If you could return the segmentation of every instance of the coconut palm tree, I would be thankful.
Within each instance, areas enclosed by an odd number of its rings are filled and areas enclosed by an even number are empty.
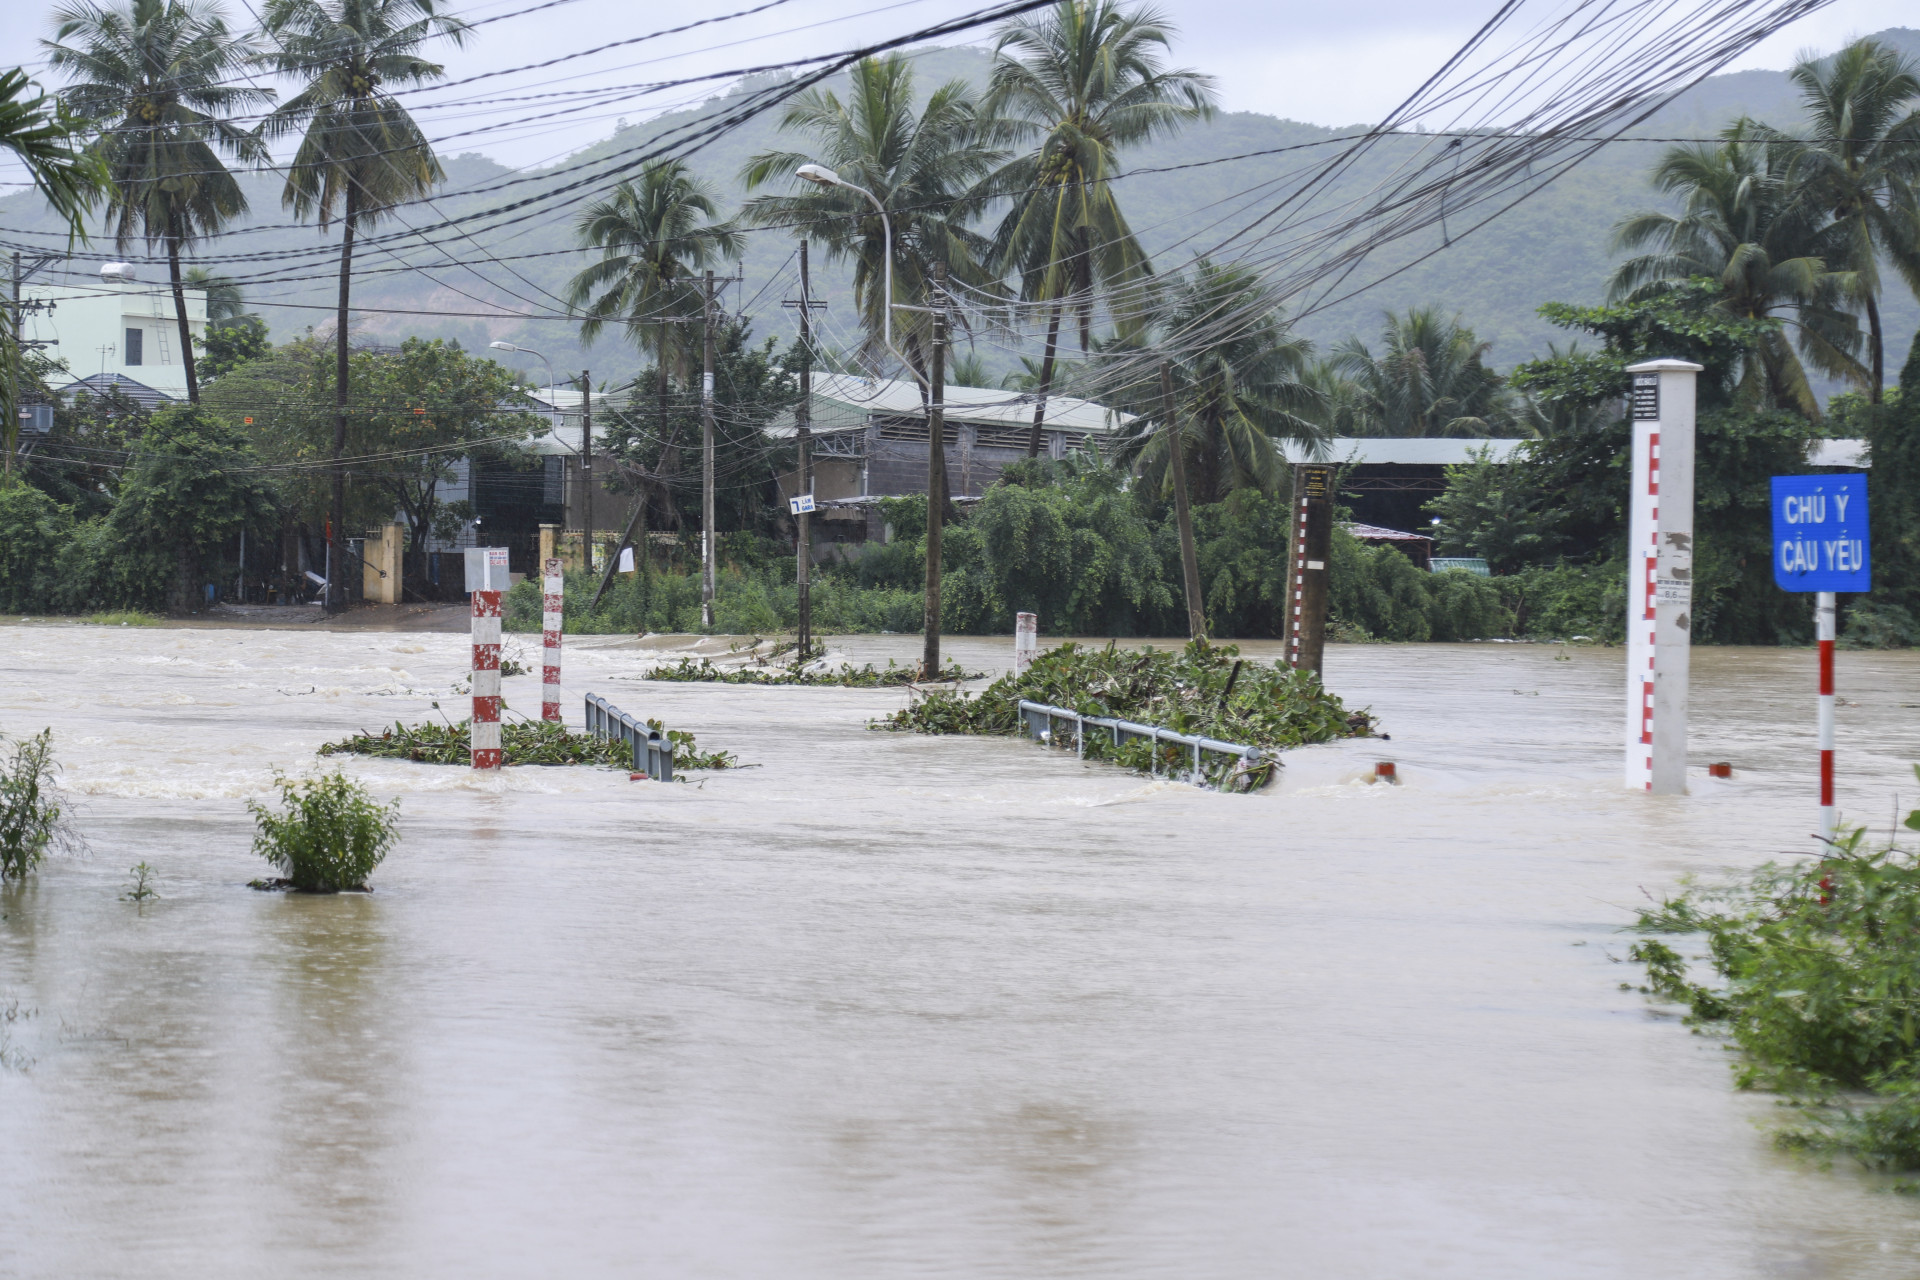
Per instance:
[[[810,151],[771,151],[754,156],[741,173],[750,190],[777,181],[791,182],[801,164],[820,163],[873,194],[891,212],[893,298],[883,298],[883,222],[861,194],[840,186],[814,187],[789,195],[762,195],[746,203],[744,217],[755,224],[791,226],[824,246],[829,261],[853,259],[853,288],[864,331],[862,354],[870,370],[883,367],[882,322],[890,303],[926,304],[934,262],[946,262],[951,281],[983,287],[989,283],[989,242],[966,226],[990,201],[982,183],[1006,158],[983,131],[976,104],[965,82],[953,79],[935,90],[916,113],[913,63],[899,54],[857,62],[851,69],[847,100],[818,87],[801,95],[781,118],[780,129],[810,135]],[[900,312],[893,326],[897,342],[923,382],[930,329],[925,313]]]
[[[711,187],[694,178],[681,160],[648,164],[639,180],[619,183],[610,195],[587,206],[575,221],[576,238],[583,247],[601,249],[601,259],[577,273],[566,287],[568,305],[582,315],[581,338],[593,342],[610,322],[621,324],[639,349],[652,351],[660,365],[685,380],[692,335],[686,321],[700,314],[701,300],[694,283],[700,270],[721,260],[739,257],[743,238],[730,222],[713,222],[717,207]]]
[[[83,124],[61,101],[38,92],[23,71],[16,69],[0,73],[0,146],[24,166],[30,180],[69,227],[69,243],[85,239],[84,216],[105,189],[106,175],[97,155],[83,148],[78,140]],[[20,380],[20,336],[14,329],[19,311],[3,307],[5,321],[0,330],[0,357],[6,366],[0,377],[0,440],[5,446],[4,466],[11,472],[19,427],[15,394]]]
[[[1807,122],[1804,137],[1767,134],[1792,149],[1787,171],[1796,201],[1832,219],[1825,232],[1827,264],[1853,273],[1853,293],[1867,319],[1867,386],[1871,403],[1882,402],[1885,376],[1884,332],[1878,302],[1881,285],[1878,262],[1885,255],[1914,290],[1920,290],[1920,121],[1920,77],[1913,62],[1874,40],[1859,40],[1827,60],[1805,58],[1788,74],[1799,88]]]
[[[1271,291],[1249,267],[1219,266],[1204,258],[1195,261],[1190,276],[1172,282],[1154,316],[1159,348],[1179,352],[1170,365],[1188,478],[1196,501],[1210,503],[1241,487],[1275,492],[1285,475],[1284,440],[1316,447],[1328,434],[1309,417],[1320,408],[1320,396],[1306,381],[1313,344],[1294,332]],[[1115,456],[1138,471],[1144,483],[1157,492],[1172,483],[1167,433],[1162,430],[1158,382],[1141,389],[1135,433],[1121,442]],[[1109,347],[1106,355],[1134,358],[1142,351],[1121,339]]]
[[[1362,434],[1397,437],[1486,436],[1515,422],[1514,408],[1502,377],[1484,364],[1492,344],[1479,341],[1457,316],[1450,318],[1433,307],[1410,309],[1403,316],[1387,312],[1383,332],[1384,349],[1377,357],[1360,339],[1352,336],[1334,348],[1331,364],[1355,384],[1358,396],[1356,425]]]
[[[43,42],[51,65],[74,78],[60,96],[78,113],[98,121],[103,131],[93,145],[111,177],[107,216],[118,248],[125,251],[137,238],[166,251],[188,401],[198,403],[199,390],[180,259],[200,238],[216,234],[248,205],[222,154],[247,163],[265,158],[257,130],[243,129],[229,117],[272,101],[270,92],[231,80],[252,53],[248,37],[229,33],[221,8],[207,0],[130,0],[118,5],[75,0],[54,9],[55,39]]]
[[[574,275],[565,292],[569,306],[582,315],[581,338],[593,342],[609,323],[622,324],[641,351],[651,348],[656,359],[654,388],[663,447],[656,475],[634,467],[635,500],[645,505],[664,492],[661,486],[677,469],[679,454],[668,434],[670,373],[686,384],[696,332],[691,322],[703,312],[703,299],[695,283],[696,273],[717,261],[739,257],[743,238],[730,222],[713,222],[717,207],[711,188],[696,179],[681,161],[671,160],[646,165],[639,180],[619,183],[608,197],[588,205],[576,219],[575,232],[581,246],[601,249],[602,258]],[[669,519],[677,515],[671,503],[665,504]]]
[[[0,72],[0,147],[12,153],[58,216],[68,223],[70,238],[85,241],[84,215],[105,191],[107,178],[99,159],[79,142],[86,123],[59,98],[40,93],[22,69]]]
[[[1615,249],[1646,250],[1615,268],[1608,288],[1614,300],[1636,300],[1698,276],[1715,280],[1721,293],[1717,308],[1743,319],[1779,319],[1795,331],[1775,330],[1762,339],[1742,375],[1741,392],[1749,402],[1792,408],[1817,421],[1821,410],[1793,341],[1825,372],[1865,376],[1853,353],[1860,342],[1856,324],[1842,304],[1855,285],[1853,274],[1830,272],[1818,251],[1822,217],[1795,200],[1783,173],[1792,152],[1782,144],[1754,139],[1749,121],[1728,128],[1724,142],[1676,146],[1665,153],[1651,176],[1655,187],[1681,200],[1678,213],[1640,213],[1615,225]]]
[[[393,91],[443,78],[445,68],[420,56],[421,47],[436,38],[462,44],[469,29],[437,0],[268,0],[261,14],[265,31],[278,47],[260,60],[305,86],[276,110],[267,122],[269,132],[304,130],[284,185],[282,201],[300,219],[315,215],[323,231],[338,216],[342,229],[336,333],[334,468],[330,526],[335,551],[328,592],[330,607],[339,608],[344,598],[337,585],[345,561],[339,552],[345,513],[345,474],[341,458],[346,443],[349,370],[349,312],[354,235],[397,205],[424,195],[446,176],[433,149]]]
[[[1124,7],[1114,0],[1061,0],[1050,8],[1011,20],[997,35],[990,87],[982,109],[999,138],[1036,147],[1000,168],[990,185],[1012,199],[994,234],[994,264],[1002,271],[1018,273],[1022,300],[1050,305],[1028,456],[1037,456],[1054,369],[1063,309],[1071,307],[1077,317],[1082,350],[1089,348],[1097,294],[1103,294],[1123,336],[1131,336],[1143,321],[1150,262],[1123,213],[1110,181],[1121,174],[1119,152],[1213,115],[1215,99],[1212,78],[1187,70],[1167,70],[1161,61],[1174,29],[1157,9]]]

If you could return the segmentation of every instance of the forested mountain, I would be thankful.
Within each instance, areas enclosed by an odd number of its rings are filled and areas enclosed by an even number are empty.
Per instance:
[[[1300,327],[1320,342],[1377,331],[1381,309],[1435,303],[1460,312],[1481,337],[1494,342],[1493,363],[1503,368],[1539,353],[1556,333],[1534,314],[1544,300],[1597,301],[1610,263],[1609,231],[1618,218],[1658,203],[1644,176],[1667,138],[1705,138],[1742,112],[1791,129],[1798,117],[1785,72],[1749,71],[1709,78],[1635,132],[1643,140],[1614,144],[1496,222],[1371,290],[1310,312]],[[357,254],[354,304],[368,338],[395,341],[407,333],[457,338],[471,347],[502,338],[542,349],[560,366],[620,377],[640,364],[632,349],[610,336],[583,353],[567,320],[485,320],[464,314],[505,309],[555,316],[565,280],[587,260],[572,248],[570,215],[543,204],[522,219],[486,232],[440,231],[434,248],[400,242],[370,246]],[[1128,155],[1132,173],[1116,186],[1128,215],[1161,272],[1177,270],[1267,208],[1311,158],[1332,152],[1314,147],[1162,172],[1166,167],[1314,143],[1353,132],[1238,111]],[[255,174],[243,179],[254,212],[209,254],[243,254],[245,259],[211,265],[244,281],[248,298],[281,336],[331,324],[336,234],[294,225],[280,206],[278,176]],[[438,196],[379,228],[378,234],[474,215],[567,183],[592,162],[647,151],[650,140],[735,104],[746,84],[702,107],[619,130],[548,169],[517,173],[475,153],[447,157],[448,184]],[[773,230],[749,234],[744,284],[730,287],[726,305],[751,312],[758,333],[787,333],[793,312],[778,305],[788,286],[779,278],[794,249],[791,234]],[[778,109],[706,144],[689,161],[732,204],[743,194],[737,177],[748,156],[776,145]],[[65,240],[32,192],[0,199],[0,237],[59,247]],[[984,78],[988,60],[982,50],[932,50],[918,57],[922,94],[949,77]],[[821,262],[815,270],[816,292],[830,303],[824,323],[828,340],[855,330],[842,266]],[[1899,354],[1920,321],[1920,309],[1890,272],[1884,308]],[[1356,198],[1408,149],[1430,144],[1411,138],[1389,141],[1339,189]],[[1438,234],[1387,248],[1373,266],[1374,275],[1436,247]],[[1876,37],[1911,54],[1920,54],[1920,32],[1895,28]],[[1006,353],[983,352],[990,366],[1005,366]]]

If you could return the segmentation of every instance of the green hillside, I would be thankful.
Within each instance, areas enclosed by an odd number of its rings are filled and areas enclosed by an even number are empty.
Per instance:
[[[1534,315],[1541,301],[1597,301],[1610,263],[1607,236],[1614,221],[1657,200],[1643,178],[1661,143],[1639,142],[1612,146],[1479,233],[1456,239],[1439,254],[1364,294],[1311,312],[1301,326],[1320,342],[1377,330],[1380,310],[1434,302],[1459,311],[1494,348],[1494,362],[1503,367],[1530,358],[1557,334]],[[565,280],[585,259],[570,253],[570,211],[544,207],[524,221],[479,236],[440,232],[437,247],[381,247],[360,255],[354,295],[367,336],[388,342],[411,333],[457,338],[470,346],[501,338],[542,349],[561,367],[620,377],[637,367],[636,355],[609,338],[583,353],[565,319],[489,320],[459,315],[500,309],[553,312]],[[1272,201],[1241,209],[1234,195],[1297,171],[1314,150],[1126,178],[1121,187],[1129,216],[1162,270],[1176,269],[1238,228]],[[329,253],[276,262],[273,255],[323,249],[328,243],[314,227],[285,227],[276,178],[259,174],[244,180],[254,212],[219,249],[266,258],[217,268],[252,278],[248,294],[281,336],[328,323],[335,282]],[[723,97],[700,109],[625,128],[548,170],[521,176],[476,153],[448,158],[449,183],[431,206],[414,208],[382,231],[473,214],[565,182],[580,163],[644,151],[650,139],[728,105]],[[1636,131],[1645,138],[1705,137],[1743,111],[1786,127],[1795,123],[1793,95],[1784,72],[1754,71],[1712,77]],[[1350,133],[1242,111],[1130,155],[1140,171],[1309,142]],[[790,233],[768,230],[750,235],[743,286],[728,294],[732,308],[748,303],[759,333],[787,333],[792,322],[775,279],[794,251]],[[691,158],[695,168],[734,201],[742,195],[736,176],[749,155],[775,144],[777,113],[769,113],[706,145]],[[55,227],[31,192],[0,200],[0,236],[56,245]],[[919,56],[923,90],[951,76],[981,79],[988,61],[978,49],[941,49]],[[823,262],[816,270],[816,291],[828,300],[827,333],[850,326],[843,269]],[[1355,196],[1419,140],[1390,140],[1339,189]],[[1891,334],[1907,334],[1920,325],[1920,306],[1896,285],[1884,305]],[[1379,258],[1375,274],[1437,246],[1434,238],[1392,247]],[[1896,28],[1878,37],[1920,55],[1920,32]],[[535,181],[492,192],[478,190],[518,176]]]

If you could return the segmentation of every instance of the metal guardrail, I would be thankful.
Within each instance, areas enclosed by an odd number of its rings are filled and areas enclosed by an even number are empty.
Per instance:
[[[1152,772],[1157,777],[1160,772],[1160,754],[1157,748],[1163,742],[1189,747],[1192,753],[1192,778],[1203,781],[1202,752],[1238,757],[1241,771],[1249,770],[1263,761],[1263,752],[1256,746],[1231,743],[1202,736],[1185,734],[1160,726],[1147,725],[1112,717],[1089,716],[1067,709],[1022,699],[1017,706],[1028,735],[1039,742],[1050,743],[1054,740],[1053,725],[1056,720],[1068,721],[1074,725],[1076,752],[1083,759],[1085,755],[1086,732],[1088,727],[1110,733],[1116,748],[1129,737],[1150,739],[1156,748],[1152,753]]]
[[[585,716],[587,733],[597,738],[612,738],[629,744],[632,752],[632,773],[645,775],[656,781],[674,781],[675,746],[665,734],[615,707],[605,698],[590,693],[585,695]]]

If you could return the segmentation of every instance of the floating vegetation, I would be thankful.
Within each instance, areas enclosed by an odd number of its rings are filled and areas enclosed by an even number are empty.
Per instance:
[[[631,747],[616,740],[570,731],[556,722],[521,720],[502,723],[503,764],[547,766],[590,765],[626,770],[632,765]],[[470,765],[471,747],[468,721],[408,726],[396,721],[392,728],[376,734],[364,732],[319,748],[320,755],[345,753],[446,765]],[[676,745],[675,767],[690,770],[714,770],[738,767],[738,760],[729,752],[699,752],[693,733],[663,730],[658,721],[649,721],[649,727],[662,731]]]
[[[806,661],[799,658],[785,664],[731,668],[717,666],[708,658],[684,657],[671,666],[655,668],[646,679],[676,682],[708,682],[748,685],[790,685],[865,688],[902,687],[920,682],[918,666],[898,666],[890,659],[884,669],[869,664],[856,668],[847,663],[835,670],[809,670]],[[966,671],[956,663],[949,663],[939,672],[938,682],[957,682],[980,677],[983,673]]]
[[[118,611],[96,612],[80,618],[83,623],[102,626],[122,626],[155,627],[163,625],[164,620],[154,615],[138,610],[120,610]]]
[[[1777,1135],[1783,1148],[1853,1156],[1870,1167],[1896,1171],[1920,1170],[1920,915],[1920,854],[1892,842],[1869,850],[1863,828],[1838,838],[1826,856],[1791,865],[1769,864],[1728,885],[1692,889],[1641,913],[1636,928],[1647,934],[1689,936],[1705,943],[1705,954],[1691,957],[1652,936],[1633,945],[1628,956],[1646,967],[1648,993],[1686,1005],[1689,1025],[1730,1037],[1743,1053],[1735,1068],[1738,1087],[1776,1091],[1800,1106],[1808,1122]],[[1715,980],[1694,981],[1688,960],[1705,961]],[[1905,827],[1920,831],[1920,809],[1906,816]]]
[[[1068,642],[1043,653],[1022,674],[1005,676],[976,696],[938,690],[871,726],[878,729],[941,734],[1018,734],[1022,727],[1017,706],[1024,699],[1089,715],[1118,718],[1259,748],[1267,752],[1373,733],[1373,720],[1367,712],[1350,712],[1311,675],[1238,657],[1238,648],[1193,641],[1181,650],[1090,648]],[[1144,772],[1180,772],[1192,766],[1189,748],[1132,737],[1115,746],[1105,734],[1085,734],[1085,755]],[[1205,766],[1209,782],[1252,790],[1270,781],[1279,762],[1270,756],[1250,769],[1216,755]]]

